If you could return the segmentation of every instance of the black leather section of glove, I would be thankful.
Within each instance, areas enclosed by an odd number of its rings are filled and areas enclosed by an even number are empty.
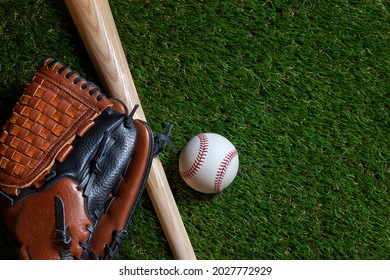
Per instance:
[[[80,183],[79,187],[83,192],[85,199],[86,210],[90,219],[94,222],[99,219],[104,210],[106,201],[111,192],[121,181],[133,154],[137,134],[135,126],[132,122],[129,127],[128,119],[123,115],[109,109],[95,119],[95,125],[82,137],[78,138],[72,143],[73,149],[64,162],[55,164],[51,171],[49,176],[53,178],[48,180],[47,185],[51,185],[63,177],[69,177]]]

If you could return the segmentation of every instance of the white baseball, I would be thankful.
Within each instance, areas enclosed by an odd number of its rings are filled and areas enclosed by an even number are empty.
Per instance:
[[[239,166],[239,162],[238,153],[233,144],[227,139],[219,134],[211,133],[203,133],[195,136],[185,145],[181,152],[179,159],[179,172],[184,181],[192,188],[203,193],[216,193],[220,192],[232,183],[237,174]]]

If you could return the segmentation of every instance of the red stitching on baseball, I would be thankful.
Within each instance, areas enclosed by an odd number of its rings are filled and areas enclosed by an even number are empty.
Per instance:
[[[221,186],[228,167],[234,158],[238,155],[238,151],[235,149],[228,153],[222,161],[216,175],[216,177],[214,181],[214,191],[216,192],[220,192],[221,190]]]
[[[200,134],[196,136],[200,139],[200,145],[198,153],[194,162],[190,167],[189,169],[185,171],[180,173],[183,178],[188,179],[192,177],[197,174],[203,164],[205,159],[208,152],[209,144],[208,140],[207,135],[203,134]]]

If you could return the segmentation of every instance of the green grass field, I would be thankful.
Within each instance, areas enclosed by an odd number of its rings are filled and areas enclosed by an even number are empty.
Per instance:
[[[213,259],[390,259],[389,188],[390,181],[389,166],[390,36],[388,0],[282,1],[145,1],[111,0],[111,5],[128,60],[148,121],[158,133],[166,123],[175,124],[172,137],[179,149],[196,134],[203,132],[219,133],[230,139],[239,151],[240,167],[236,180],[220,194],[208,195],[197,193],[185,185],[178,172],[178,155],[168,148],[161,157],[174,195],[198,259],[208,260]],[[2,75],[0,90],[0,125],[4,124],[17,100],[42,59],[51,55],[96,83],[100,83],[63,1],[20,1],[0,0],[0,70]],[[118,259],[173,259],[172,254],[146,192],[136,212],[130,232],[121,249]],[[0,259],[15,258],[15,242],[0,220]]]

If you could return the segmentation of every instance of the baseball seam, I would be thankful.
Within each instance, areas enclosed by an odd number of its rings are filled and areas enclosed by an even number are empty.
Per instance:
[[[197,135],[197,136],[200,140],[200,145],[197,156],[196,157],[193,163],[188,170],[184,171],[180,173],[183,178],[188,179],[196,175],[199,171],[205,160],[207,153],[208,153],[209,143],[207,136],[208,135],[202,134]]]
[[[221,162],[214,181],[214,191],[216,192],[220,192],[221,190],[221,186],[225,175],[230,164],[233,160],[238,154],[237,150],[235,149],[231,151],[230,151]]]

